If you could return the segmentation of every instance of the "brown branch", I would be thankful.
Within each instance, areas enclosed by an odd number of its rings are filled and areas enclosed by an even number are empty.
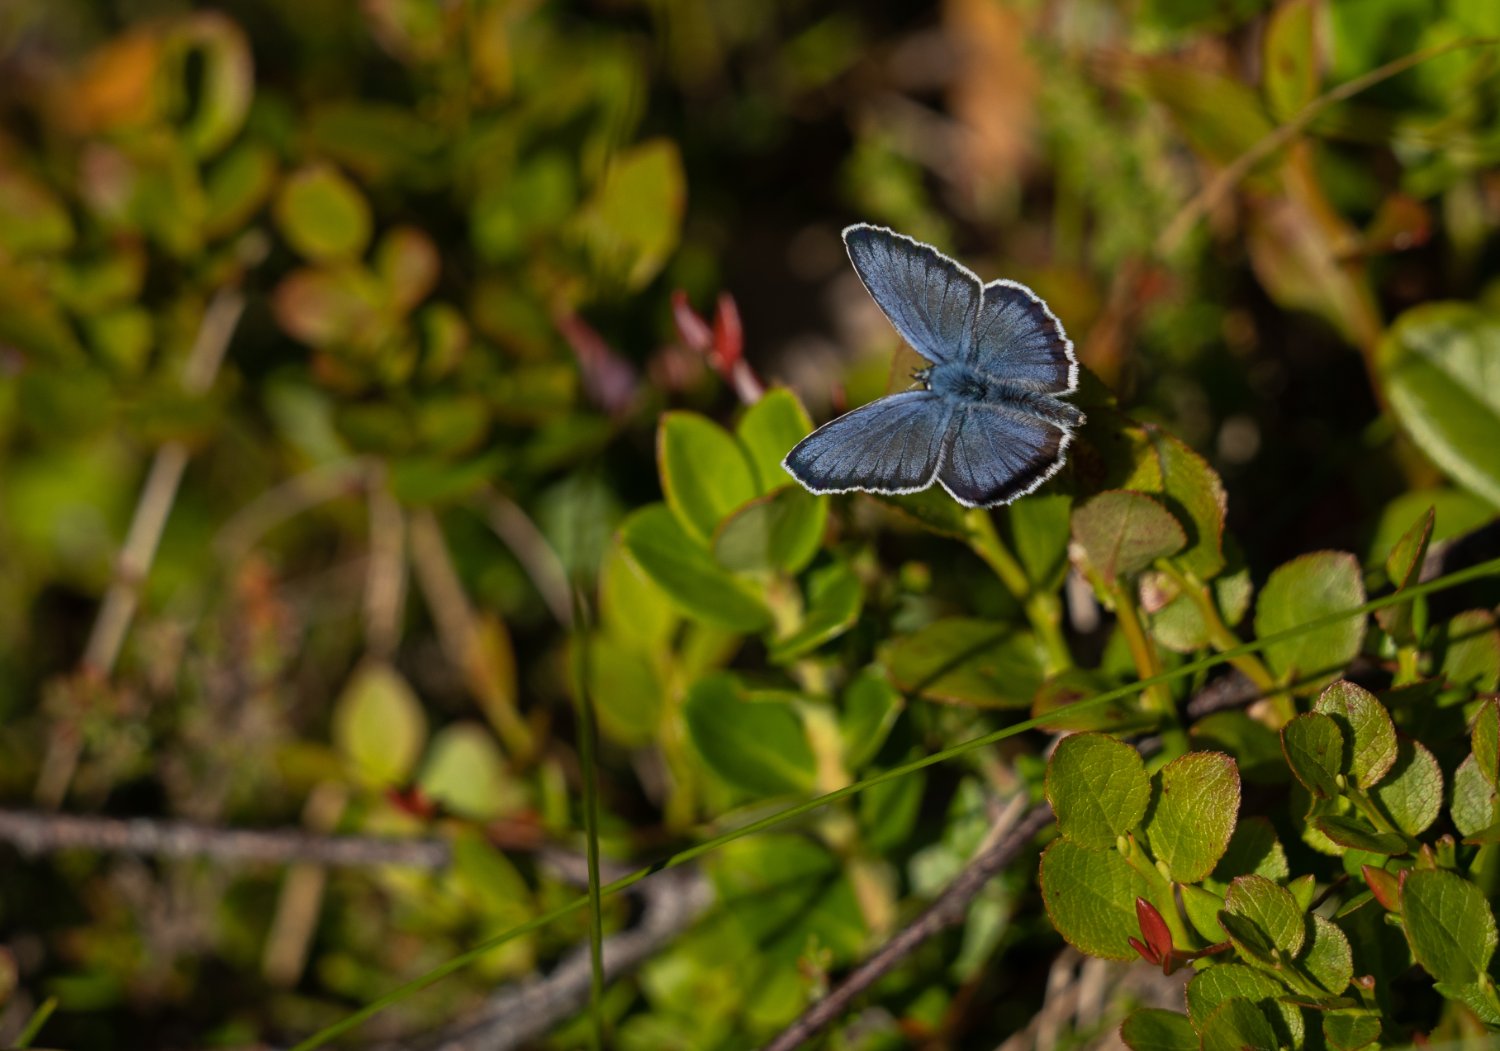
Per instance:
[[[0,842],[12,844],[25,854],[36,855],[74,849],[176,858],[206,858],[218,861],[278,864],[309,863],[332,866],[360,866],[391,865],[439,870],[451,864],[451,848],[446,840],[320,835],[297,829],[261,830],[225,829],[188,822],[145,818],[122,819],[0,809]]]
[[[824,998],[813,1005],[762,1050],[767,1051],[792,1051],[846,1011],[856,999],[930,937],[962,921],[970,903],[991,879],[1019,856],[1036,834],[1053,821],[1053,814],[1047,805],[1037,805],[1027,812],[1021,820],[976,857],[925,911],[855,970]]]
[[[186,444],[171,440],[157,448],[118,560],[114,580],[107,592],[85,648],[82,664],[85,669],[106,678],[112,671],[138,604],[140,589],[151,567],[189,456]],[[201,395],[212,385],[244,307],[244,298],[237,288],[227,287],[218,290],[206,309],[183,372],[182,387],[188,395]]]
[[[582,945],[545,977],[525,980],[492,995],[478,1012],[430,1039],[414,1045],[410,1040],[380,1046],[376,1051],[410,1051],[414,1046],[429,1051],[510,1051],[532,1045],[560,1023],[577,1014],[589,999],[591,976],[588,948]],[[697,873],[674,871],[661,873],[639,885],[646,905],[638,925],[603,940],[603,965],[605,981],[615,980],[657,952],[694,924],[713,903],[713,893],[707,880]]]

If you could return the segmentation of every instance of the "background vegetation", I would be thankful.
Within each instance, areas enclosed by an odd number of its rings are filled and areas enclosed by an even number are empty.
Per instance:
[[[760,1047],[923,909],[1017,814],[1007,801],[1050,797],[1064,825],[1029,845],[963,911],[836,1020],[829,1046],[871,1049],[1106,1037],[1134,1004],[1184,1009],[1181,989],[1141,979],[1148,965],[1078,965],[1041,906],[1079,949],[1116,960],[1233,941],[1237,985],[1137,1038],[1139,1046],[1357,1046],[1479,1034],[1500,1020],[1492,982],[1496,753],[1489,727],[1500,664],[1493,581],[1344,616],[1367,600],[1494,556],[1500,489],[1499,7],[1485,0],[954,0],[938,3],[459,0],[266,0],[213,4],[13,0],[0,9],[0,1036],[16,1043],[45,1001],[41,1043],[68,1049],[285,1046],[579,893],[586,801],[596,798],[606,866],[653,861],[792,804],[1040,715],[1042,727],[838,800],[604,902],[605,933],[642,936],[598,1009],[612,1048]],[[887,224],[1038,289],[1078,343],[1089,422],[1063,477],[1010,510],[966,515],[944,498],[809,497],[776,464],[813,421],[905,385],[910,363],[846,264],[837,231],[856,219]],[[517,937],[353,1031],[349,1046],[485,1038],[521,1017],[496,988],[577,965],[588,915],[580,910]],[[1063,705],[1289,629],[1280,641],[1069,717]],[[1145,735],[1149,766],[1102,737],[1074,737],[1046,779],[1047,732],[1067,725]],[[1070,825],[1068,791],[1100,768],[1120,771],[1102,816]],[[1242,821],[1216,827],[1159,805],[1171,778]],[[1108,910],[1083,920],[1056,912],[1058,893],[1107,889]],[[561,1006],[554,1046],[586,1043],[582,992]],[[1142,891],[1167,914],[1167,943],[1129,905]],[[596,755],[575,712],[584,692],[598,713]],[[1227,754],[1189,768],[1161,765],[1193,748]],[[1350,964],[1305,959],[1341,936]],[[1431,921],[1397,919],[1409,890]]]

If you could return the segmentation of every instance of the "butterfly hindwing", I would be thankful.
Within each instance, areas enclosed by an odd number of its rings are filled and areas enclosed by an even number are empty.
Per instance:
[[[884,228],[862,224],[846,228],[843,236],[851,261],[870,294],[907,343],[923,357],[935,363],[966,359],[972,355],[976,319],[982,295],[979,277],[933,248]]]
[[[1070,393],[1077,388],[1077,364],[1071,341],[1065,336],[1061,324],[1045,303],[1025,286],[1010,281],[998,280],[985,285],[969,363],[1000,379],[1041,392],[1056,394]]]
[[[930,486],[941,465],[954,407],[950,402],[928,391],[908,391],[882,398],[831,421],[807,436],[787,455],[783,466],[806,488],[819,494],[861,490],[884,493],[912,492]]]
[[[1061,467],[1071,436],[1068,431],[1035,416],[996,405],[976,403],[959,406],[949,422],[950,435],[948,452],[937,478],[953,497],[966,506],[985,507],[1006,503],[1034,490]]]

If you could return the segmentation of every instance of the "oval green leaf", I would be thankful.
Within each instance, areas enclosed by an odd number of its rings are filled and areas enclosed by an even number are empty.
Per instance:
[[[1350,682],[1342,680],[1328,686],[1314,705],[1314,711],[1329,716],[1341,730],[1343,747],[1339,771],[1349,774],[1360,788],[1369,788],[1386,776],[1397,759],[1397,740],[1394,726],[1386,709],[1371,693]]]
[[[783,699],[756,699],[733,674],[718,673],[701,680],[690,689],[682,707],[691,742],[707,767],[724,781],[758,798],[810,791],[816,780],[816,760],[803,724],[790,703]]]
[[[1407,311],[1391,326],[1377,348],[1376,362],[1395,418],[1427,456],[1456,481],[1496,506],[1500,506],[1500,459],[1494,452],[1500,445],[1500,322],[1488,312],[1466,303],[1428,303]]]
[[[1087,954],[1108,959],[1123,960],[1137,958],[1127,939],[1138,931],[1134,900],[1147,895],[1146,881],[1117,852],[1092,850],[1067,839],[1058,839],[1046,849],[1040,864],[1040,885],[1046,910],[1055,928],[1074,947]]]
[[[1186,543],[1185,532],[1175,516],[1150,495],[1126,490],[1102,492],[1074,510],[1072,518],[1072,535],[1092,567],[1106,582],[1133,575],[1148,567],[1156,560],[1177,553]]]
[[[1046,796],[1055,813],[1061,834],[1085,847],[1102,850],[1114,848],[1117,838],[1135,828],[1144,816],[1151,797],[1150,780],[1137,750],[1105,734],[1084,733],[1067,736],[1058,744],[1046,768]]]
[[[626,550],[638,566],[686,613],[709,624],[740,632],[756,632],[771,625],[771,613],[749,584],[720,567],[703,547],[687,534],[678,520],[664,504],[654,504],[635,512],[621,525],[621,536]]]
[[[1361,605],[1366,599],[1359,563],[1355,557],[1345,553],[1323,551],[1301,556],[1273,570],[1259,597],[1255,615],[1255,634],[1264,638]],[[1348,618],[1266,646],[1264,656],[1281,680],[1291,683],[1295,693],[1312,694],[1334,679],[1359,652],[1366,626],[1364,616],[1356,614]]]
[[[739,443],[716,423],[697,413],[675,411],[662,414],[658,434],[658,462],[666,502],[688,533],[706,544],[711,542],[721,522],[731,513],[756,496],[758,491],[749,461]]]
[[[1195,884],[1208,875],[1224,854],[1236,824],[1240,801],[1240,780],[1234,761],[1224,753],[1204,751],[1184,754],[1162,768],[1154,779],[1154,799],[1145,827],[1152,855],[1167,866],[1172,881]]]

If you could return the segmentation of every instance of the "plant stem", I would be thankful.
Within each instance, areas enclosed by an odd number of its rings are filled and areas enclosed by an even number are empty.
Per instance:
[[[1158,560],[1156,568],[1175,583],[1181,593],[1191,601],[1203,620],[1209,643],[1220,653],[1237,648],[1242,642],[1224,622],[1209,586],[1166,560]],[[1269,695],[1277,690],[1275,678],[1262,661],[1252,653],[1229,659],[1231,665],[1241,672],[1264,694]]]
[[[1115,610],[1118,625],[1125,638],[1139,677],[1143,680],[1155,679],[1164,673],[1158,652],[1146,633],[1131,593],[1117,581],[1106,588]],[[1164,753],[1168,755],[1183,754],[1189,750],[1189,743],[1185,732],[1181,727],[1169,688],[1164,682],[1156,682],[1141,692],[1145,707],[1158,713],[1163,720]]]
[[[1073,666],[1073,659],[1061,630],[1061,606],[1056,595],[1035,591],[1023,568],[1001,541],[992,519],[987,512],[977,511],[968,516],[972,528],[970,546],[996,574],[1002,583],[1021,604],[1045,653],[1047,675],[1054,675]]]

